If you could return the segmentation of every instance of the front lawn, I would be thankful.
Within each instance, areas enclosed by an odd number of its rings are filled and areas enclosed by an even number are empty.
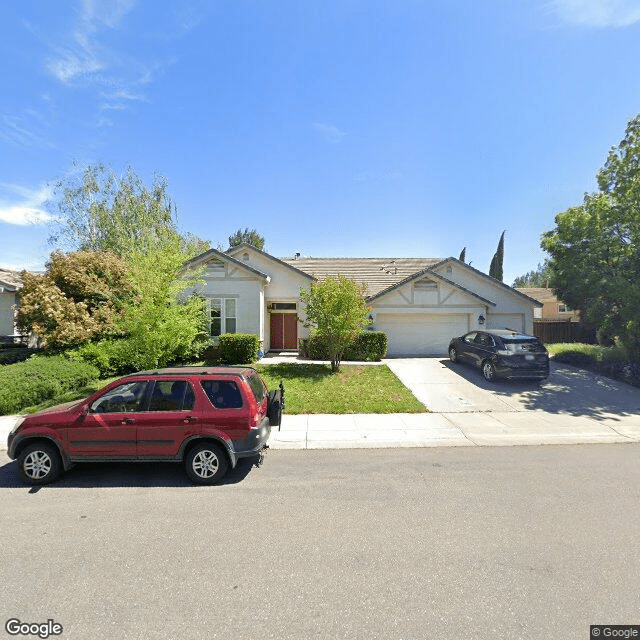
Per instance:
[[[275,388],[283,379],[286,392],[286,414],[294,414],[407,413],[419,413],[428,411],[399,380],[386,365],[343,365],[338,373],[332,374],[329,365],[296,363],[284,363],[269,365],[257,365],[257,369],[265,380],[270,389]]]
[[[257,364],[256,368],[265,380],[270,389],[276,388],[280,380],[284,381],[286,392],[286,414],[322,413],[327,414],[370,413],[418,413],[428,411],[398,379],[386,365],[365,366],[361,365],[342,365],[340,373],[332,374],[328,365],[293,363],[268,365]],[[22,409],[20,413],[29,413],[63,403],[85,398],[113,381],[118,377],[94,381],[83,388],[67,392],[36,405]]]

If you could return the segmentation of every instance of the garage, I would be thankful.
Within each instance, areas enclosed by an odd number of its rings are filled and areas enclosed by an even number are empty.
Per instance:
[[[446,355],[451,338],[462,335],[469,330],[468,314],[390,314],[378,313],[375,322],[375,329],[386,332],[388,339],[388,356],[426,356],[430,355],[441,356]]]

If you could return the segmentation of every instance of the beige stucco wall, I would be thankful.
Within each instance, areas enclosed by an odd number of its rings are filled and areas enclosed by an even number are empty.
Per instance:
[[[16,304],[16,295],[12,292],[2,292],[0,295],[0,335],[5,336],[9,336],[14,335],[14,312],[12,307]]]

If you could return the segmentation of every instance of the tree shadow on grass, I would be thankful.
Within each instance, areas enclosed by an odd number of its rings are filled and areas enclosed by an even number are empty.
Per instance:
[[[39,487],[30,487],[22,481],[16,461],[7,461],[6,455],[2,457],[7,462],[0,467],[0,489],[22,488],[29,493],[34,493],[51,488],[66,488],[70,489],[85,488],[99,488],[146,487],[150,488],[169,487],[200,488],[189,481],[185,474],[183,463],[161,462],[109,462],[79,463],[63,474],[52,484]],[[220,486],[237,484],[243,481],[253,469],[261,466],[264,460],[264,454],[255,457],[240,459],[234,469],[228,471],[218,484],[203,488],[214,490]]]

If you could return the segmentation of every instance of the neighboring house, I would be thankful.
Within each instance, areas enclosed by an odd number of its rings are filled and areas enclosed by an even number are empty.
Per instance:
[[[22,281],[18,272],[0,268],[0,337],[11,336],[17,335],[17,330],[15,326],[15,308],[18,302],[18,292],[22,286]]]
[[[571,309],[564,303],[557,298],[552,288],[517,288],[516,290],[538,301],[542,306],[535,311],[534,320],[551,321],[565,321],[580,322],[580,312]]]
[[[186,267],[203,268],[205,284],[193,290],[208,300],[211,335],[216,336],[225,333],[253,333],[259,336],[264,351],[296,349],[300,338],[308,337],[308,332],[299,321],[305,317],[299,295],[300,289],[309,287],[312,282],[340,274],[367,286],[367,300],[372,309],[372,329],[387,332],[390,355],[445,355],[451,338],[481,327],[511,329],[532,334],[534,309],[541,305],[535,300],[455,259],[365,258],[277,258],[250,245],[243,244],[224,253],[212,249],[188,262]]]

